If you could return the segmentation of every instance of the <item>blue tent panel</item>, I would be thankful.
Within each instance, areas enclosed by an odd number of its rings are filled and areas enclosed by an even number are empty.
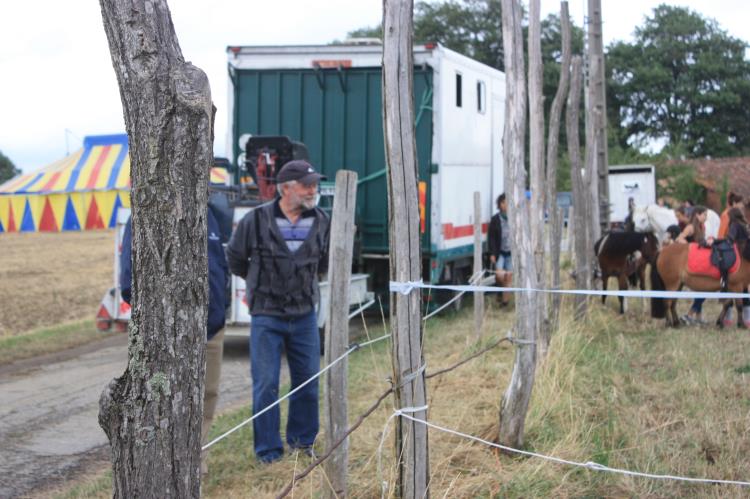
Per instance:
[[[110,228],[115,228],[117,223],[117,214],[118,210],[122,205],[119,194],[117,194],[116,199],[114,203],[113,209],[108,226]]]
[[[0,221],[0,233],[1,233],[5,232],[1,219]]]
[[[77,231],[81,230],[79,221],[72,203],[72,199],[68,196],[65,212],[63,224],[62,229],[64,231]]]
[[[24,212],[22,221],[20,229],[21,232],[33,232],[36,230],[28,198],[27,198],[25,202]]]

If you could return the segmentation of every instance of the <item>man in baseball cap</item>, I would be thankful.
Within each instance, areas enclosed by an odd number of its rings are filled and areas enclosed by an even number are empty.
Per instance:
[[[269,463],[281,459],[285,450],[280,434],[280,414],[278,406],[258,414],[278,399],[281,352],[286,350],[292,389],[301,388],[290,401],[286,431],[286,444],[291,451],[312,454],[319,427],[318,412],[318,379],[302,387],[302,383],[320,370],[320,344],[315,306],[319,301],[318,274],[325,272],[328,262],[329,218],[317,205],[318,180],[325,179],[307,161],[295,160],[285,164],[276,177],[279,196],[274,200],[259,206],[245,215],[238,225],[226,250],[229,267],[233,274],[246,278],[247,299],[251,320],[250,352],[253,387],[253,413],[259,415],[253,422],[255,454],[260,462]]]
[[[277,184],[282,184],[291,181],[297,181],[305,185],[309,185],[326,179],[326,177],[318,173],[311,164],[304,160],[293,160],[286,163],[282,168],[277,175]]]

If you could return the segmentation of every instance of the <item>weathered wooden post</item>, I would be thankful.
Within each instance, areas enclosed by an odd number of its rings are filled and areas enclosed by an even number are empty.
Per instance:
[[[354,219],[357,185],[357,172],[339,170],[336,175],[336,181],[330,232],[328,277],[329,293],[328,320],[326,324],[325,345],[325,360],[326,366],[348,350],[349,331],[348,327],[349,295],[355,226]],[[347,387],[347,361],[343,360],[327,372],[325,388],[325,422],[326,448],[330,449],[344,434],[348,428]],[[347,496],[348,440],[335,449],[324,465],[330,486],[325,492],[326,497],[338,498]]]
[[[561,284],[560,273],[560,262],[562,231],[562,214],[557,204],[557,171],[559,136],[562,111],[566,98],[570,74],[569,69],[571,57],[571,29],[567,1],[562,1],[560,13],[562,43],[561,52],[560,78],[554,99],[551,105],[547,144],[546,177],[546,197],[550,223],[549,238],[551,269],[551,287],[558,290]],[[543,319],[539,345],[540,357],[545,356],[548,349],[552,332],[557,328],[561,301],[561,295],[554,294],[545,300],[550,306],[549,312]]]
[[[590,285],[589,266],[588,258],[589,252],[589,246],[593,246],[593,241],[589,241],[588,214],[591,207],[589,202],[587,169],[583,169],[581,163],[580,146],[578,129],[580,100],[582,81],[582,61],[580,56],[573,56],[571,64],[571,75],[570,88],[567,105],[566,118],[567,144],[571,167],[572,191],[575,217],[574,222],[575,282],[577,289],[588,289]],[[585,295],[575,295],[575,317],[578,321],[586,315],[587,299]]]
[[[481,205],[481,196],[479,192],[474,192],[474,264],[473,268],[474,274],[474,278],[472,282],[480,283],[483,271],[482,264],[482,240]],[[474,292],[474,307],[475,339],[481,338],[482,332],[482,325],[484,313],[484,292]]]
[[[545,185],[545,144],[543,82],[543,68],[541,46],[540,0],[530,0],[529,5],[529,21],[527,45],[529,66],[528,71],[529,127],[529,166],[531,197],[529,204],[529,216],[527,223],[531,238],[531,245],[535,258],[536,281],[539,288],[547,288],[547,275],[545,268],[544,219],[546,190]],[[543,325],[545,317],[548,311],[547,300],[544,295],[538,295],[538,301],[540,305],[536,311],[539,325]]]
[[[200,497],[200,454],[208,290],[207,273],[207,217],[208,179],[213,153],[213,112],[207,75],[183,59],[166,0],[101,1],[102,17],[119,86],[130,147],[132,188],[131,192],[133,240],[133,313],[129,328],[128,367],[122,376],[110,382],[100,398],[99,423],[109,438],[111,449],[113,492],[114,498],[157,497]]]
[[[385,153],[388,172],[390,279],[397,282],[415,282],[421,280],[421,262],[417,165],[413,95],[413,4],[411,0],[384,0],[383,29],[383,53],[382,92]],[[418,420],[426,420],[426,389],[422,348],[421,293],[417,288],[406,293],[392,293],[390,301],[393,377],[396,408],[407,410]],[[404,418],[396,418],[394,459],[399,463],[397,495],[401,497],[420,498],[428,496],[429,464],[427,426]]]
[[[587,109],[586,119],[587,123],[586,164],[590,170],[592,193],[595,188],[596,197],[593,201],[592,211],[596,211],[598,223],[591,235],[590,241],[596,241],[609,227],[609,215],[610,209],[608,187],[608,160],[606,122],[606,90],[605,67],[602,30],[602,13],[601,0],[588,0],[587,44],[588,48]]]
[[[537,288],[536,260],[528,223],[531,215],[525,195],[524,140],[525,135],[526,95],[522,32],[522,7],[517,0],[502,0],[502,21],[504,56],[506,75],[506,117],[503,138],[504,177],[509,203],[509,221],[511,230],[512,254],[515,283],[520,287]],[[538,296],[532,292],[523,292],[516,295],[516,349],[511,380],[502,400],[499,422],[499,442],[514,447],[522,446],[525,421],[534,381],[536,361],[536,332],[538,325]]]

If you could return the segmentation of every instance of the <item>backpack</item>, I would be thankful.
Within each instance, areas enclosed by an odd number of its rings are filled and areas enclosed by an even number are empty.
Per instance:
[[[728,272],[736,262],[735,243],[730,239],[722,239],[720,240],[716,240],[712,246],[712,252],[710,260],[712,265],[719,269],[721,276],[721,283],[722,291],[726,292],[728,281]]]

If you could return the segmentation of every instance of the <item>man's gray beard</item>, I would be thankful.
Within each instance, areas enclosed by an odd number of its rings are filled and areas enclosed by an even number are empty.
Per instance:
[[[308,200],[303,200],[301,203],[303,207],[305,210],[309,210],[315,208],[317,205],[317,196],[311,200],[307,201]]]

